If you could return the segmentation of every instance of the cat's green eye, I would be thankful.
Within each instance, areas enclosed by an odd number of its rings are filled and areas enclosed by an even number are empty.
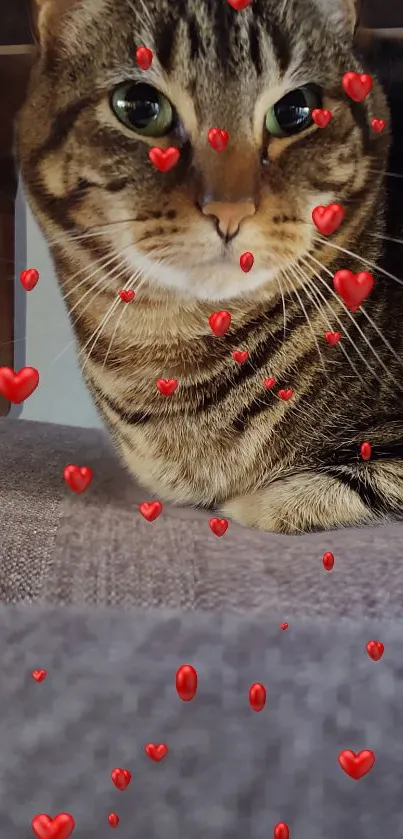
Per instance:
[[[301,132],[307,128],[312,124],[312,110],[322,107],[322,98],[319,89],[312,85],[307,85],[288,93],[280,100],[267,112],[265,120],[265,126],[268,133],[275,137],[284,137],[293,135]]]
[[[151,137],[161,137],[171,132],[175,119],[175,112],[168,99],[152,86],[142,83],[129,82],[121,85],[114,90],[111,99],[111,107],[118,119],[127,127],[137,133]]]

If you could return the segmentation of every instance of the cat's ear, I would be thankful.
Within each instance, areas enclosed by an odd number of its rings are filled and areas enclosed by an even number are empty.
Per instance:
[[[40,45],[44,45],[55,36],[61,20],[65,14],[73,8],[80,0],[31,0],[31,15],[32,23],[35,39]]]
[[[349,31],[353,34],[358,24],[362,0],[315,0],[317,5],[339,32],[344,32]]]

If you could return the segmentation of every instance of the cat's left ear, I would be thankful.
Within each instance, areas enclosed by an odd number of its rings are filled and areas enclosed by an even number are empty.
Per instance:
[[[315,0],[316,3],[325,14],[338,31],[344,32],[349,31],[353,34],[358,25],[359,21],[360,12],[362,4],[362,0]]]
[[[30,0],[31,10],[31,17],[35,38],[41,46],[45,44],[54,37],[57,31],[61,18],[79,2],[79,0]]]

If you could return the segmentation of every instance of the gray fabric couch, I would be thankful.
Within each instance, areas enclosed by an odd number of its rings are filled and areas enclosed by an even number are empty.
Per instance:
[[[403,690],[402,654],[403,529],[401,525],[290,537],[253,532],[232,524],[222,539],[209,532],[208,513],[165,506],[163,515],[151,525],[140,517],[137,504],[150,496],[132,483],[103,433],[6,419],[0,423],[0,763],[0,838],[25,839],[33,835],[30,824],[35,813],[71,812],[77,824],[71,839],[101,839],[110,835],[108,812],[120,815],[117,837],[159,839],[272,839],[275,823],[288,822],[291,839],[369,839],[403,836],[402,772]],[[373,749],[377,759],[370,773],[358,782],[346,776],[336,760],[341,749]],[[181,703],[175,692],[175,670],[183,663],[192,663],[199,673],[199,690],[195,702]],[[76,496],[64,485],[63,469],[69,462],[92,467],[95,479],[85,494]],[[259,715],[248,706],[248,688],[256,680],[267,687],[267,705]],[[125,792],[116,791],[109,774],[115,766],[131,770],[132,782]],[[152,763],[143,751],[147,742],[166,742],[169,754],[160,764]],[[385,652],[380,662],[371,661],[364,646],[371,638],[384,642]],[[327,549],[335,554],[334,571],[326,573],[320,560]],[[45,680],[37,685],[30,673],[38,667],[49,671]],[[290,625],[285,632],[278,627],[284,620]]]

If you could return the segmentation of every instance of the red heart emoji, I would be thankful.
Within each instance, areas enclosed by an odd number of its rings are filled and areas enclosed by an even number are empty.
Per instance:
[[[119,295],[122,301],[126,303],[127,303],[131,302],[134,298],[136,293],[132,290],[125,290],[123,289],[119,291]]]
[[[108,821],[111,827],[116,828],[119,824],[120,820],[119,816],[115,813],[110,813],[108,816]]]
[[[14,404],[20,404],[34,392],[39,383],[39,373],[35,368],[29,367],[25,367],[16,373],[10,368],[4,367],[0,367],[0,393],[9,401]]]
[[[321,128],[325,128],[329,123],[332,117],[331,111],[324,109],[314,109],[312,112],[312,118],[314,122],[317,126]]]
[[[332,552],[325,552],[322,559],[323,565],[326,571],[332,571],[332,570],[334,566],[334,560],[335,562],[334,556]]]
[[[20,275],[20,281],[23,286],[27,292],[33,290],[37,284],[40,276],[38,271],[35,269],[27,269],[22,271]]]
[[[259,683],[255,683],[250,686],[249,692],[249,703],[252,709],[256,712],[262,711],[265,706],[266,702],[266,690],[263,684]]]
[[[294,393],[294,389],[288,388],[290,389],[282,389],[278,391],[278,395],[281,400],[285,401],[289,401],[292,397]]]
[[[363,442],[361,445],[360,450],[361,456],[364,461],[368,461],[371,457],[372,451],[372,447],[370,443],[368,442]]]
[[[346,774],[355,780],[359,780],[371,770],[375,762],[375,756],[373,752],[369,750],[364,750],[356,754],[350,750],[343,750],[338,757],[339,764]]]
[[[126,769],[116,768],[111,771],[111,775],[112,781],[117,789],[124,791],[130,783],[132,777],[130,771]]]
[[[85,491],[88,487],[92,480],[93,475],[92,470],[88,467],[80,467],[71,463],[70,465],[66,466],[63,473],[64,478],[70,489],[79,494]]]
[[[341,340],[342,334],[339,332],[333,332],[329,331],[325,333],[325,338],[328,344],[331,345],[335,345]]]
[[[213,534],[219,537],[223,536],[227,530],[229,524],[226,519],[213,518],[209,520],[209,526]]]
[[[178,163],[180,155],[180,150],[172,146],[166,149],[162,149],[158,147],[152,147],[149,151],[148,155],[151,162],[159,171],[166,172],[173,168]]]
[[[228,311],[222,310],[210,315],[209,320],[209,324],[211,329],[215,336],[220,337],[224,335],[229,330],[231,323],[231,315]]]
[[[335,232],[340,227],[345,215],[344,209],[339,203],[333,203],[327,206],[317,206],[312,212],[312,218],[315,225],[321,234],[328,236]]]
[[[141,69],[146,70],[151,66],[153,58],[153,54],[152,50],[144,46],[140,46],[136,51],[136,61],[138,65]]]
[[[152,502],[142,502],[139,506],[139,510],[141,514],[147,521],[152,522],[158,518],[161,514],[163,509],[163,504],[159,501]]]
[[[362,102],[367,97],[373,86],[373,80],[371,76],[367,74],[359,74],[355,72],[346,72],[342,79],[342,85],[347,95],[356,102]]]
[[[183,701],[192,701],[196,695],[198,682],[197,672],[193,666],[187,664],[182,666],[177,670],[176,677],[176,688],[179,698]]]
[[[240,260],[240,266],[242,270],[246,273],[250,271],[252,269],[254,262],[254,258],[253,254],[249,252],[246,252],[241,255]]]
[[[281,624],[280,625],[280,629],[284,631],[287,630],[289,626],[288,623],[283,623]]]
[[[66,813],[57,814],[53,820],[47,814],[41,814],[37,815],[32,819],[31,826],[34,833],[38,839],[69,839],[75,828],[75,822],[72,816]]]
[[[366,645],[366,649],[368,654],[372,660],[377,661],[381,659],[383,655],[384,651],[384,644],[378,641],[370,640]]]
[[[234,351],[233,350],[232,355],[235,361],[240,364],[244,363],[247,359],[248,359],[249,355],[248,351],[244,350],[246,351]]]
[[[176,390],[179,384],[178,379],[161,379],[163,378],[157,380],[156,385],[161,394],[165,396],[169,396],[173,394]]]
[[[375,118],[371,120],[371,125],[373,129],[376,133],[381,133],[384,129],[386,125],[386,121],[381,119]]]
[[[289,829],[286,823],[280,821],[274,828],[273,839],[289,839],[290,835]]]
[[[145,752],[153,761],[158,762],[162,760],[166,755],[168,751],[167,745],[163,744],[154,744],[150,743],[145,746]]]
[[[240,11],[245,9],[245,8],[251,4],[252,0],[227,0],[227,1],[236,11]]]
[[[339,271],[334,275],[333,284],[336,291],[343,300],[350,311],[355,312],[372,291],[374,284],[374,278],[369,272],[360,272],[356,274],[348,270],[344,269]]]
[[[210,145],[215,151],[220,152],[226,149],[229,139],[229,133],[225,130],[217,128],[213,128],[208,131],[208,141]]]
[[[40,683],[41,682],[45,679],[47,675],[47,671],[43,669],[39,670],[36,670],[32,671],[32,676],[36,682]]]
[[[273,377],[269,377],[264,379],[263,384],[266,389],[270,390],[277,384],[277,380]]]

